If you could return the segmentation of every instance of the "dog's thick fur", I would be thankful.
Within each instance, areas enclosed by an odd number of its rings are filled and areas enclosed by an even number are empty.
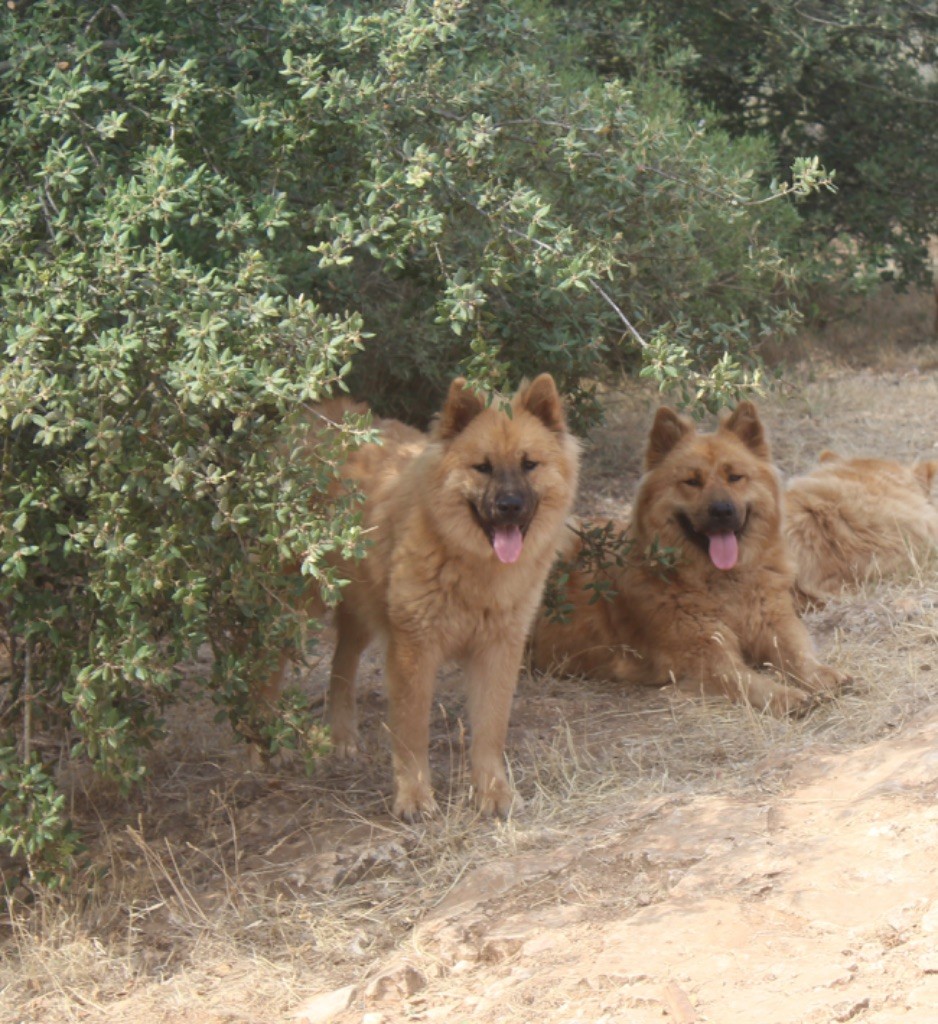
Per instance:
[[[596,573],[572,572],[564,597],[574,610],[566,621],[556,622],[543,612],[535,627],[531,652],[536,667],[639,684],[662,685],[672,682],[693,692],[725,695],[780,714],[802,707],[813,692],[838,690],[845,678],[816,660],[809,635],[793,604],[794,574],[782,535],[780,486],[757,409],[751,402],[741,402],[714,433],[698,433],[691,421],[664,407],[658,411],[648,442],[645,465],[628,531],[632,546],[623,567],[599,572],[616,593],[613,600],[595,597]],[[667,548],[678,558],[673,568],[665,568],[653,553]],[[563,557],[569,561],[577,555],[575,542]]]
[[[818,604],[840,591],[843,586],[862,582],[871,575],[890,573],[909,568],[917,557],[938,546],[938,509],[929,498],[938,468],[937,461],[920,461],[909,465],[878,458],[844,458],[830,451],[821,453],[819,466],[806,475],[792,479],[785,490],[785,536],[795,564],[797,586],[800,597]]]
[[[561,401],[551,375],[543,374],[520,388],[508,407],[497,400],[488,406],[460,379],[453,381],[444,407],[429,436],[394,421],[379,422],[383,444],[368,444],[350,455],[341,476],[365,492],[364,519],[372,544],[361,563],[340,565],[348,581],[336,614],[337,639],[326,710],[337,755],[353,755],[357,744],[355,681],[360,655],[374,637],[387,640],[386,677],[395,783],[394,813],[407,818],[434,811],[428,752],[431,707],[437,671],[445,661],[460,661],[467,675],[471,771],[476,800],[483,813],[507,814],[514,798],[504,768],[504,749],[510,710],[527,636],[575,496],[580,446],[566,427]]]

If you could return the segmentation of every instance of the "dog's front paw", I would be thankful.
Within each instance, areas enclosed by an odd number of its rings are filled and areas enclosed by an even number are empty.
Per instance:
[[[799,689],[788,685],[773,677],[762,675],[752,675],[741,682],[740,695],[745,702],[760,711],[767,711],[775,716],[798,715],[806,713],[813,704],[811,695]]]
[[[790,686],[779,684],[767,706],[772,713],[778,716],[785,716],[800,717],[805,715],[814,707],[815,699],[812,694],[803,691]]]
[[[393,806],[394,815],[408,822],[414,823],[424,818],[435,816],[438,812],[438,806],[429,785],[420,778],[412,779],[398,779],[396,786],[396,794]]]
[[[356,757],[359,751],[358,744],[358,732],[356,723],[333,720],[330,724],[331,749],[334,757],[340,760],[346,760]]]
[[[332,748],[333,756],[340,760],[349,760],[357,756],[359,750],[356,734],[338,737],[334,733],[332,739]]]
[[[851,676],[829,666],[817,664],[805,680],[805,684],[814,694],[833,694],[841,691],[849,687],[853,681]]]
[[[476,804],[480,813],[485,816],[496,816],[506,820],[510,813],[523,809],[523,800],[513,789],[503,773],[485,773],[478,771],[473,773],[473,788]]]

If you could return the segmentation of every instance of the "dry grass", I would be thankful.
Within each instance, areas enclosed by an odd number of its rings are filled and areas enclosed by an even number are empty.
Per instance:
[[[478,868],[530,856],[549,860],[575,843],[582,855],[558,877],[545,870],[520,896],[508,883],[490,896],[507,915],[516,899],[529,907],[573,902],[624,910],[656,898],[658,882],[640,865],[607,866],[601,851],[663,801],[683,801],[707,792],[762,793],[782,788],[793,765],[831,749],[853,747],[895,732],[938,697],[938,602],[935,564],[926,564],[910,579],[873,581],[807,617],[826,659],[854,674],[855,688],[801,720],[776,720],[719,700],[695,701],[664,691],[628,691],[588,681],[525,676],[519,689],[509,740],[512,771],[527,808],[504,824],[478,820],[468,800],[461,695],[453,677],[444,682],[434,723],[434,771],[445,814],[430,825],[407,826],[389,817],[390,765],[380,723],[383,710],[378,663],[372,659],[362,682],[365,755],[350,768],[324,762],[311,778],[292,765],[262,776],[249,770],[243,749],[212,721],[211,708],[179,715],[164,746],[154,753],[147,790],[124,801],[77,772],[69,778],[73,814],[88,840],[88,861],[70,894],[12,903],[3,925],[0,953],[0,1024],[83,1022],[206,1024],[280,1021],[309,993],[369,979],[413,935],[414,925],[458,896]],[[786,387],[763,406],[783,472],[805,470],[822,447],[906,458],[934,453],[938,442],[938,360],[925,339],[925,306],[903,298],[884,332],[872,317],[883,305],[871,305],[865,320],[799,340],[802,363],[786,375]],[[618,513],[625,507],[634,486],[654,396],[629,386],[610,403],[610,423],[590,455],[582,505],[592,511]],[[324,687],[324,661],[306,685]]]

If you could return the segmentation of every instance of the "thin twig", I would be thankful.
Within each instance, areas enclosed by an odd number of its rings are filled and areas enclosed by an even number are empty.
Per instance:
[[[620,318],[630,334],[637,343],[643,348],[649,348],[648,344],[639,333],[626,316],[621,309],[602,287],[595,278],[590,278],[590,284],[611,307]]]
[[[650,347],[618,305],[599,283],[595,277],[589,277],[589,282],[594,289],[615,312],[623,323],[631,336],[641,347],[646,349]],[[517,229],[503,225],[502,229],[509,234],[523,239],[527,242],[558,256],[564,255],[559,249],[539,239],[530,237],[525,233]],[[459,197],[483,217],[490,220],[491,216],[466,196]]]
[[[31,662],[31,643],[28,639],[25,645],[23,679],[23,697],[24,701],[23,718],[23,763],[28,764],[31,758],[32,736],[33,723],[32,718],[32,685]]]

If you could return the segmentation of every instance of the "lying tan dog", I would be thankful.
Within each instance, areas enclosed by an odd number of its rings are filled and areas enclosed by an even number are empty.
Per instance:
[[[639,684],[663,685],[671,681],[694,692],[725,695],[781,714],[803,706],[813,692],[838,690],[847,677],[817,661],[806,628],[795,610],[792,593],[794,574],[782,535],[780,486],[756,406],[744,401],[711,433],[698,433],[691,421],[668,408],[659,409],[648,442],[644,469],[627,534],[632,546],[621,567],[572,572],[560,598],[572,610],[566,621],[554,621],[546,611],[539,617],[531,644],[535,667]],[[574,562],[583,545],[574,539],[563,557]],[[613,600],[595,597],[597,583],[615,591]]]
[[[938,508],[929,500],[938,462],[920,461],[909,466],[889,460],[870,458],[843,458],[828,450],[820,455],[820,464],[808,474],[791,480],[786,488],[784,533],[795,563],[797,588],[803,598],[819,603],[837,593],[845,585],[861,582],[872,574],[893,572],[910,566],[915,558],[938,547]]]
[[[510,402],[487,405],[459,379],[454,381],[443,409],[429,437],[396,421],[377,421],[384,444],[368,444],[350,455],[341,476],[365,493],[364,522],[372,541],[364,561],[339,565],[348,581],[336,613],[337,640],[328,695],[328,718],[337,755],[354,755],[357,744],[355,680],[361,654],[372,639],[381,636],[388,642],[385,669],[395,782],[394,813],[407,818],[434,811],[428,751],[431,707],[437,671],[446,660],[460,661],[467,673],[472,783],[481,811],[506,815],[514,799],[503,761],[510,709],[527,637],[577,489],[579,445],[567,430],[561,401],[552,378],[545,373],[521,388]],[[266,694],[273,697],[280,683],[275,679]]]

